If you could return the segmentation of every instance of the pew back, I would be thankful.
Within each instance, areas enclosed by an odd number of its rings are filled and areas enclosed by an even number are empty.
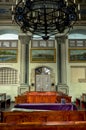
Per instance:
[[[86,130],[86,121],[81,122],[81,121],[77,122],[65,122],[67,123],[63,122],[49,122],[43,123],[45,122],[39,123],[40,122],[36,123],[36,122],[31,123],[27,122],[29,123],[14,124],[10,124],[4,123],[0,124],[0,130],[78,130],[76,129],[81,130]]]
[[[56,121],[86,121],[86,111],[41,111],[25,112],[21,112],[17,111],[13,112],[8,112],[4,111],[3,113],[2,111],[2,122],[5,123],[15,123],[30,122],[41,122]]]

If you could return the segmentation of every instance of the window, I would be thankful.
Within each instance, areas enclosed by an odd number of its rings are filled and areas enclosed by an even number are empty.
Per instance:
[[[18,75],[17,77],[18,73],[17,70],[16,70],[12,68],[2,67],[4,68],[0,68],[0,84],[17,84],[17,80],[18,78],[17,79]]]

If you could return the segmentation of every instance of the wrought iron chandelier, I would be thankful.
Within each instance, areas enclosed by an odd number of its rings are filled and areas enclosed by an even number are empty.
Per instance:
[[[45,40],[49,39],[49,37],[58,33],[62,33],[67,29],[69,30],[73,25],[76,22],[77,18],[77,11],[75,3],[75,0],[74,1],[74,2],[70,0],[19,0],[18,3],[16,1],[16,6],[14,10],[12,6],[12,13],[16,22],[21,28],[23,32],[28,32],[28,31],[32,33],[40,36]]]

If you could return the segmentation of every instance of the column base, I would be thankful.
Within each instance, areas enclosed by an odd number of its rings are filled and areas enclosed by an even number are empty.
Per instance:
[[[18,88],[18,95],[20,95],[25,92],[28,91],[29,91],[29,89],[28,85],[24,84],[21,84]]]
[[[59,92],[61,92],[68,95],[69,93],[69,86],[68,88],[67,84],[59,83],[57,86],[58,89],[56,90]]]

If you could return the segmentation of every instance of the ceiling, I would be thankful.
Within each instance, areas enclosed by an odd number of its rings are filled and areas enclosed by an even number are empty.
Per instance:
[[[0,0],[0,26],[3,25],[11,25],[9,26],[14,25],[16,25],[16,23],[12,21],[12,10],[11,12],[12,8],[12,5],[15,7],[16,0]],[[77,20],[76,24],[80,26],[81,24],[82,26],[86,25],[86,0],[76,0],[77,8],[77,10],[79,6],[80,8],[80,12],[79,10],[80,15],[79,14],[78,16],[78,20]],[[79,16],[80,16],[80,18],[79,20]],[[73,1],[75,0],[70,0]]]

